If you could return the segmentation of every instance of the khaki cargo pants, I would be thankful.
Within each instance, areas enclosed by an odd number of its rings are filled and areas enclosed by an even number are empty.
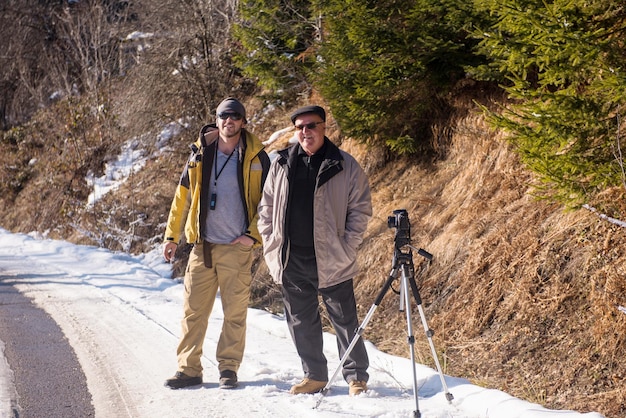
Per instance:
[[[184,316],[182,322],[182,335],[177,351],[179,370],[189,376],[201,376],[203,369],[201,362],[204,339],[207,331],[208,321],[219,289],[224,317],[216,351],[219,371],[230,370],[237,372],[241,363],[245,346],[247,309],[250,295],[252,248],[237,244],[230,245],[210,244],[210,251],[212,260],[210,269],[205,266],[203,252],[205,244],[196,244],[190,255],[184,280]]]

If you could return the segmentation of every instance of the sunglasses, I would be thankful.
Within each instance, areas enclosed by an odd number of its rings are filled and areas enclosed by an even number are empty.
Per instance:
[[[233,112],[234,113],[228,112],[222,112],[217,115],[220,119],[225,120],[229,118],[232,120],[237,121],[242,119],[243,117],[241,114]]]
[[[307,130],[311,130],[315,129],[317,125],[324,123],[325,122],[313,122],[309,123],[300,125],[296,125],[293,127],[297,130],[301,131],[305,128],[309,129]]]

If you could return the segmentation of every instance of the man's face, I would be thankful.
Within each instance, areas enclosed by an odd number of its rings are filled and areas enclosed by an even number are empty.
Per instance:
[[[228,112],[223,112],[218,115],[217,122],[217,126],[221,137],[227,139],[237,137],[239,136],[244,123],[242,116],[236,113]]]
[[[322,120],[319,115],[312,113],[298,116],[295,120],[296,138],[297,136],[298,141],[305,152],[309,155],[311,155],[318,151],[322,146],[324,142],[325,128],[325,124]]]

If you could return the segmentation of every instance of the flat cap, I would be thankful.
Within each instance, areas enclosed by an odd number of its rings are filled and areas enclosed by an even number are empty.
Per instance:
[[[299,108],[291,114],[291,121],[295,124],[296,117],[306,114],[317,114],[325,123],[326,119],[326,114],[325,110],[321,107],[316,105],[309,105],[311,106],[306,106]]]

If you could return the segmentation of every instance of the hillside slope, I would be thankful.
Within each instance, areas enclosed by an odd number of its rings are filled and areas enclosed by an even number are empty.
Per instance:
[[[481,116],[472,111],[453,126],[452,143],[448,157],[431,168],[416,167],[409,161],[396,162],[371,175],[376,210],[361,257],[365,269],[358,285],[362,313],[366,312],[390,271],[394,232],[387,229],[386,220],[394,209],[406,208],[410,215],[414,246],[424,248],[435,256],[430,264],[415,254],[416,275],[429,326],[436,331],[434,341],[447,372],[495,387],[553,408],[573,407],[581,411],[597,410],[609,417],[623,417],[626,413],[625,365],[626,317],[617,307],[626,305],[626,230],[608,222],[585,210],[565,211],[561,206],[538,200],[532,196],[531,177],[498,134],[490,132]],[[407,351],[405,318],[397,310],[398,300],[390,297],[378,311],[368,334],[381,348],[397,354]],[[427,341],[425,337],[416,339],[421,360],[433,365]],[[626,214],[623,190],[606,197],[621,203],[622,213]]]
[[[491,132],[475,107],[460,104],[455,124],[447,128],[451,141],[444,158],[426,166],[406,158],[384,163],[384,157],[342,138],[329,118],[329,136],[357,157],[367,169],[373,193],[374,214],[359,256],[363,273],[355,279],[361,318],[370,308],[391,270],[394,230],[388,228],[387,219],[395,209],[407,209],[411,221],[413,244],[435,255],[431,264],[414,254],[416,277],[429,325],[435,332],[434,340],[444,371],[549,407],[601,412],[610,418],[626,415],[626,390],[624,386],[626,347],[626,315],[616,308],[626,305],[626,231],[585,210],[565,211],[563,207],[532,197],[531,177],[498,133]],[[45,132],[63,132],[62,122],[49,118],[18,138],[4,138],[0,166],[2,182],[0,226],[18,232],[39,231],[54,238],[136,252],[159,244],[171,198],[190,142],[196,135],[195,127],[170,140],[168,153],[156,154],[123,185],[90,208],[85,205],[90,190],[83,178],[90,170],[100,174],[105,161],[114,157],[125,138],[99,143],[79,167],[65,160],[74,154],[58,140],[52,144]],[[408,356],[405,314],[398,312],[398,297],[390,291],[377,310],[364,335],[387,353]],[[263,261],[255,264],[254,304],[278,302],[276,290],[270,283]],[[432,366],[432,358],[420,325],[417,309],[412,306],[418,361]],[[622,206],[620,212],[626,216],[624,190],[611,190],[604,198]],[[250,127],[263,138],[282,125],[266,122]],[[148,149],[155,144],[149,141],[141,144]],[[285,120],[286,111],[276,119]]]

